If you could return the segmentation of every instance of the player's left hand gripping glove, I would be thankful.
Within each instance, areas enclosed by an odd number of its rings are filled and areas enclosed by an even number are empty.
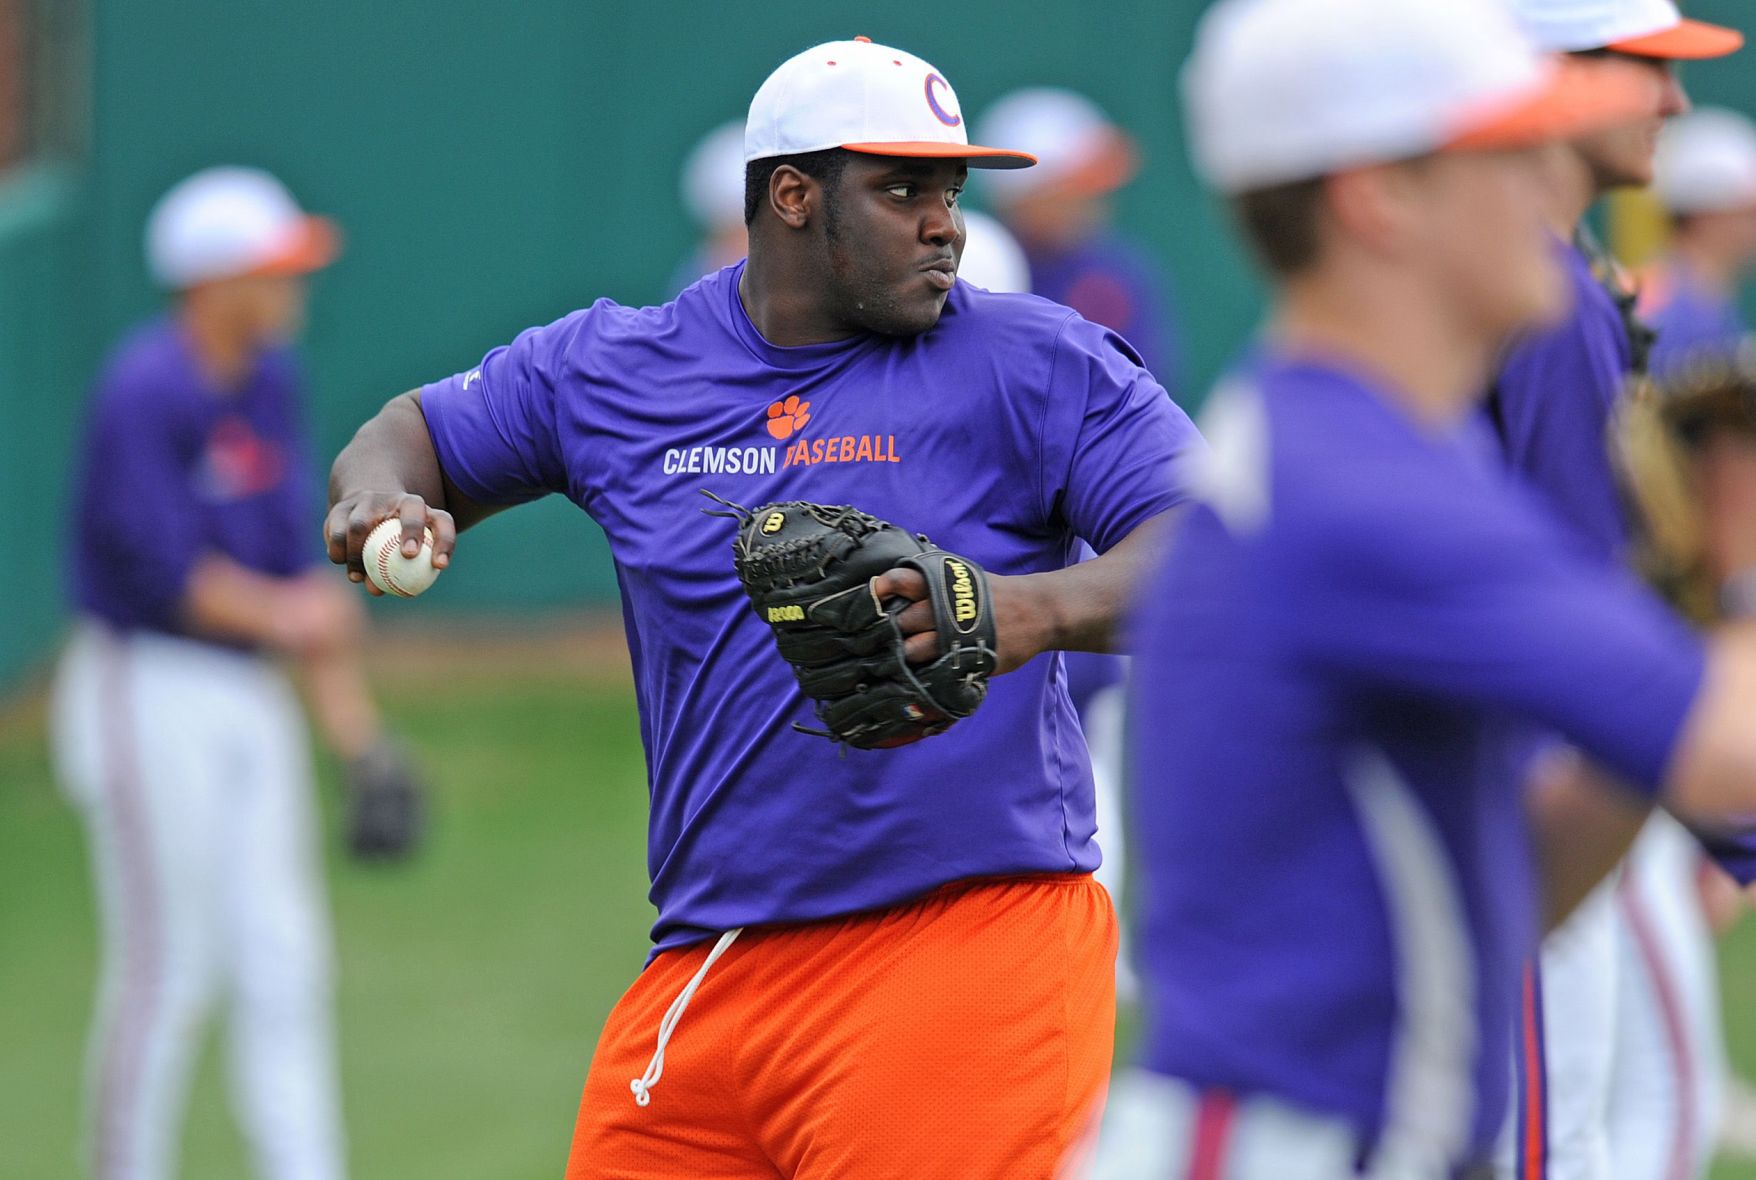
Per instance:
[[[986,575],[976,562],[934,547],[927,539],[851,507],[794,501],[735,511],[741,525],[734,547],[736,571],[760,618],[772,628],[781,654],[791,665],[805,696],[812,698],[824,729],[795,728],[859,748],[886,748],[908,744],[943,731],[981,705],[997,663],[997,641]],[[939,643],[934,659],[922,665],[907,664],[897,615],[911,603],[899,597],[881,603],[874,595],[873,579],[900,566],[920,571],[927,585]]]

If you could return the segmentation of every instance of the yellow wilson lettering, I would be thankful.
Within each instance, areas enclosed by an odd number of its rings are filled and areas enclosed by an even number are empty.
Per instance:
[[[960,623],[966,623],[975,619],[978,605],[976,599],[975,588],[968,567],[963,563],[952,560],[946,562],[952,574],[951,590],[952,594],[955,620]]]
[[[787,605],[785,606],[771,606],[767,608],[767,618],[769,623],[786,622],[802,622],[806,618],[802,607],[798,605]]]

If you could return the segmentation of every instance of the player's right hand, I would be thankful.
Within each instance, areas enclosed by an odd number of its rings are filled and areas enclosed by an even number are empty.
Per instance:
[[[419,553],[425,528],[433,533],[432,561],[435,568],[442,570],[449,564],[456,540],[456,527],[452,515],[444,510],[430,506],[420,496],[410,493],[361,493],[340,499],[332,506],[325,520],[324,531],[329,561],[346,567],[350,581],[364,585],[373,596],[383,595],[366,577],[362,557],[363,544],[374,528],[385,519],[398,518],[402,525],[402,554],[410,559]]]

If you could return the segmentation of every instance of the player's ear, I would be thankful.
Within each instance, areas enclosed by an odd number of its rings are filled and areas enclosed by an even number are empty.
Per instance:
[[[1404,233],[1411,205],[1412,177],[1399,165],[1372,165],[1340,172],[1325,178],[1326,213],[1348,236],[1377,252],[1391,249]]]
[[[817,205],[820,189],[816,182],[799,170],[789,165],[781,165],[775,169],[769,183],[769,203],[772,210],[782,223],[793,229],[803,228],[808,222]]]

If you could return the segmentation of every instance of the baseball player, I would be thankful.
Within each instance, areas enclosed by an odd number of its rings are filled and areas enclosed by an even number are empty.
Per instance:
[[[1737,307],[1738,287],[1756,261],[1756,125],[1738,112],[1716,108],[1697,110],[1671,122],[1661,136],[1655,166],[1654,192],[1669,218],[1671,230],[1669,251],[1644,274],[1640,289],[1640,317],[1657,332],[1650,361],[1653,374],[1660,378],[1676,376],[1698,362],[1730,364],[1744,351],[1749,332]]]
[[[1644,522],[1642,562],[1657,584],[1702,622],[1747,613],[1736,588],[1752,563],[1733,509],[1751,496],[1746,484],[1751,423],[1738,405],[1749,378],[1737,368],[1748,335],[1735,305],[1737,283],[1756,256],[1756,130],[1741,114],[1709,108],[1674,119],[1660,137],[1653,188],[1673,225],[1670,249],[1642,278],[1640,312],[1655,332],[1651,367],[1658,384],[1624,408],[1619,424],[1625,470]],[[1703,856],[1701,847],[1679,824],[1660,819],[1643,833],[1617,886],[1619,1002],[1608,1121],[1611,1156],[1630,1177],[1702,1175],[1717,1143],[1739,1148],[1749,1136],[1747,1084],[1726,1072],[1713,929],[1731,923],[1743,905],[1733,879]],[[1718,845],[1719,859],[1750,880],[1748,841]]]
[[[1034,293],[1074,308],[1084,317],[1116,331],[1137,348],[1151,370],[1165,380],[1180,367],[1169,285],[1160,265],[1140,246],[1112,228],[1114,196],[1137,175],[1140,155],[1131,137],[1088,97],[1061,88],[1031,87],[1003,96],[984,112],[977,129],[984,141],[1031,143],[1040,163],[1033,169],[984,175],[982,192],[1025,248],[1033,277]]]
[[[714,128],[695,145],[684,162],[680,186],[683,202],[701,235],[696,247],[678,265],[667,288],[675,295],[702,277],[742,260],[747,252],[747,230],[743,220],[744,199],[743,122],[733,119]]]
[[[1480,445],[1470,415],[1507,336],[1563,312],[1568,290],[1538,213],[1546,140],[1642,118],[1659,104],[1656,81],[1637,68],[1565,69],[1530,47],[1509,12],[1478,0],[1227,0],[1205,16],[1184,81],[1198,171],[1228,197],[1273,281],[1274,312],[1254,359],[1216,394],[1205,422],[1212,458],[1142,600],[1132,697],[1135,830],[1145,886],[1139,935],[1149,1014],[1143,1064],[1115,1128],[1137,1154],[1132,1175],[1275,1180],[1366,1175],[1424,1180],[1462,1174],[1487,1156],[1506,1110],[1519,964],[1537,941],[1540,879],[1550,912],[1561,913],[1615,859],[1654,793],[1703,812],[1731,811],[1756,797],[1756,735],[1736,713],[1756,706],[1756,636],[1745,630],[1703,644],[1633,578],[1583,556],[1538,501],[1510,482]],[[1632,785],[1622,798],[1557,762],[1544,783],[1603,826],[1576,825],[1536,864],[1523,784],[1507,772],[1528,722],[1559,732]],[[1157,1143],[1126,1139],[1127,1122],[1156,1111]]]
[[[1663,103],[1649,120],[1594,132],[1556,148],[1543,206],[1572,287],[1574,311],[1563,323],[1532,335],[1512,350],[1493,383],[1485,413],[1512,468],[1608,568],[1628,561],[1629,526],[1607,445],[1611,416],[1633,373],[1644,371],[1650,336],[1631,316],[1631,298],[1616,267],[1580,228],[1587,209],[1608,189],[1651,182],[1654,150],[1664,120],[1685,113],[1689,103],[1672,67],[1677,60],[1727,55],[1742,43],[1737,32],[1683,19],[1670,0],[1516,0],[1515,9],[1540,48],[1570,54],[1580,69],[1622,64],[1646,71],[1663,90]],[[1591,1178],[1611,1176],[1608,1110],[1621,979],[1616,887],[1608,882],[1548,942],[1523,996],[1524,1035],[1517,1042],[1518,1097],[1497,1167],[1500,1175],[1527,1180]]]
[[[1621,990],[1609,1124],[1616,1175],[1662,1177],[1700,1175],[1713,1151],[1715,1114],[1727,1076],[1721,1033],[1712,926],[1733,921],[1742,901],[1732,890],[1715,893],[1718,871],[1705,862],[1696,839],[1674,822],[1649,824],[1626,867],[1616,892],[1621,915]],[[1680,609],[1704,625],[1756,613],[1756,379],[1734,361],[1696,360],[1687,372],[1632,400],[1617,418],[1619,455],[1639,517],[1641,567]]]
[[[1643,555],[1657,583],[1702,621],[1748,613],[1735,589],[1751,562],[1732,509],[1750,496],[1743,476],[1752,422],[1737,406],[1748,379],[1734,368],[1748,336],[1735,302],[1737,284],[1756,256],[1756,128],[1734,111],[1704,108],[1674,119],[1660,136],[1653,190],[1671,220],[1671,247],[1641,279],[1639,312],[1655,333],[1650,366],[1663,395],[1639,399],[1624,411],[1621,436],[1630,441],[1655,424],[1649,435],[1669,444],[1658,451],[1625,445],[1635,501],[1648,503],[1667,472],[1685,473],[1673,486],[1692,526],[1669,538],[1669,552]],[[1643,832],[1618,882],[1618,1016],[1607,1124],[1617,1174],[1638,1178],[1703,1175],[1716,1145],[1748,1138],[1747,1085],[1728,1073],[1722,1032],[1713,927],[1732,921],[1742,904],[1734,883],[1681,825],[1660,816]],[[1748,855],[1748,841],[1718,846],[1721,862]],[[1671,518],[1650,509],[1645,512],[1648,539]],[[1736,861],[1737,877],[1751,879],[1750,865]]]
[[[335,461],[330,554],[360,580],[360,540],[382,519],[402,520],[405,554],[431,526],[437,566],[449,563],[456,531],[503,507],[558,491],[604,526],[617,563],[649,769],[654,955],[606,1022],[585,1082],[568,1177],[1014,1177],[1055,1175],[1088,1136],[1107,1083],[1113,1033],[1114,910],[1089,873],[1097,865],[1089,765],[1057,650],[1110,648],[1125,591],[1152,551],[1154,524],[1180,497],[1168,473],[1199,437],[1121,338],[1043,299],[983,292],[957,280],[966,168],[1028,166],[1027,154],[969,143],[955,92],[942,74],[917,56],[861,38],[817,45],[784,62],[756,91],[744,130],[750,255],[661,307],[628,309],[603,300],[490,352],[478,367],[392,400]],[[997,673],[981,709],[938,736],[894,749],[837,748],[794,731],[805,705],[763,619],[806,618],[798,605],[753,617],[733,560],[733,527],[702,514],[703,490],[745,505],[808,497],[825,520],[862,522],[845,504],[922,531],[955,555],[944,589],[993,622]],[[839,600],[869,610],[915,599],[897,619],[909,660],[929,660],[966,622],[927,604],[938,593],[916,572],[884,572]],[[861,686],[895,699],[906,691],[894,655],[857,667]],[[780,535],[811,512],[740,514],[747,533]],[[1102,555],[1069,568],[1077,538]]]
[[[296,544],[317,492],[300,414],[300,384],[287,343],[303,316],[305,275],[328,264],[338,249],[332,224],[304,214],[276,179],[255,169],[213,167],[177,184],[153,209],[145,237],[151,273],[172,298],[171,311],[132,332],[110,358],[91,403],[80,457],[70,572],[78,622],[59,668],[53,721],[60,774],[87,825],[102,924],[102,979],[90,1048],[90,1168],[101,1180],[155,1180],[176,1175],[175,1147],[191,1058],[215,1001],[226,1001],[237,1106],[259,1174],[277,1180],[331,1180],[344,1174],[330,1026],[329,934],[312,834],[312,783],[305,727],[282,656],[306,679],[321,736],[348,761],[354,850],[371,856],[405,852],[419,821],[415,782],[401,754],[387,741],[363,677],[357,649],[364,621],[358,604],[312,568],[318,555]]]

